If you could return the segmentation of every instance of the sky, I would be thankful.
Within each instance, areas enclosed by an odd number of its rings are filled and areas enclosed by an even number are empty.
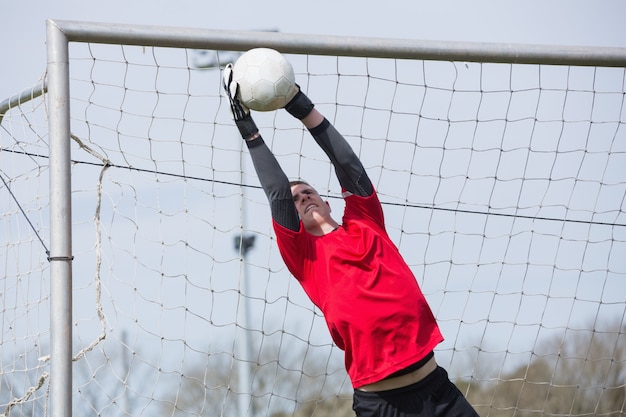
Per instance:
[[[24,90],[37,83],[44,75],[46,59],[46,19],[218,29],[249,30],[277,30],[288,33],[358,36],[428,40],[569,45],[612,47],[626,47],[626,28],[623,24],[623,18],[626,14],[626,2],[619,0],[586,1],[582,0],[524,1],[479,0],[475,1],[446,0],[434,2],[395,0],[381,2],[348,0],[323,0],[312,2],[307,11],[305,6],[294,7],[294,2],[285,0],[264,2],[247,0],[225,1],[180,0],[175,2],[159,0],[113,0],[105,2],[73,0],[6,1],[0,19],[2,63],[0,89],[0,101]]]
[[[320,0],[311,4],[308,10],[295,10],[294,2],[280,1],[261,2],[248,0],[236,1],[216,1],[184,0],[169,2],[158,0],[112,0],[104,2],[69,0],[12,1],[6,4],[0,16],[0,27],[3,35],[0,92],[0,101],[35,85],[45,73],[46,57],[46,19],[197,28],[241,30],[277,30],[283,33],[316,34],[327,35],[471,42],[483,42],[610,47],[626,47],[626,28],[623,24],[623,18],[626,14],[626,2],[619,0],[581,1],[577,0],[531,1],[499,1],[479,0],[470,2],[447,0],[433,2],[390,0],[384,2],[362,1]]]
[[[511,1],[479,0],[470,2],[447,0],[432,2],[397,0],[374,2],[370,0],[321,0],[311,3],[310,10],[296,10],[296,6],[303,9],[302,3],[279,1],[262,2],[246,0],[240,1],[182,0],[175,2],[156,0],[111,0],[104,2],[70,0],[13,1],[5,5],[0,16],[2,63],[0,89],[0,101],[36,84],[45,73],[46,57],[46,19],[196,28],[240,30],[277,30],[283,33],[289,33],[388,38],[469,42],[486,42],[555,45],[572,45],[626,48],[626,28],[622,22],[626,12],[626,2],[619,0],[582,1],[578,0],[531,1]],[[77,294],[84,294],[93,318],[91,275],[76,274]],[[285,281],[274,281],[266,288],[260,289],[258,301],[264,297],[279,299],[285,289]],[[163,294],[169,295],[162,300],[168,307],[177,291],[188,290],[177,285],[171,288],[164,279],[153,298],[157,299]],[[79,223],[74,230],[91,229],[93,198],[88,212],[75,214]],[[212,284],[224,303],[235,307],[237,300],[216,281]],[[156,269],[167,267],[167,261],[147,257],[144,262]],[[265,202],[258,192],[252,198],[261,202],[250,209],[267,210]],[[522,332],[511,337],[511,344],[523,349],[524,344],[518,340],[526,335]],[[283,314],[281,302],[263,304],[266,309],[276,308],[276,314]],[[113,229],[126,224],[117,217],[115,223],[111,220],[104,226]],[[253,261],[265,266],[268,255],[253,255]],[[75,247],[77,254],[92,251],[90,239],[84,247]],[[296,329],[306,333],[310,325],[289,322]],[[473,227],[471,220],[454,225],[460,230]],[[449,228],[450,219],[443,213],[441,217],[441,227]],[[555,241],[556,232],[533,238]],[[191,323],[197,320],[204,326],[206,317],[196,318],[190,316],[185,318]],[[179,224],[168,224],[166,218],[160,226],[167,232],[167,227],[178,228]],[[108,196],[119,203],[126,200],[115,195],[115,188]],[[251,274],[264,274],[262,268],[253,264]],[[231,261],[235,256],[230,247],[222,248]],[[119,256],[106,262],[123,264],[125,257]],[[415,245],[407,234],[403,249]],[[203,296],[197,289],[190,288],[190,297]],[[152,306],[156,304],[144,300],[134,300],[137,304]],[[317,327],[323,328],[320,317],[315,315],[310,320],[316,321]],[[168,199],[162,199],[160,207],[167,211]],[[93,324],[95,320],[85,320],[80,329]],[[217,316],[211,318],[215,324],[225,326]],[[127,287],[129,297],[137,297],[132,288]],[[484,311],[474,306],[475,315],[480,315]],[[89,333],[82,341],[90,342],[93,335]],[[467,236],[484,231],[471,229]],[[430,228],[437,229],[438,223],[434,219]],[[271,264],[272,268],[281,269],[283,264]],[[160,198],[146,192],[145,198]],[[96,334],[99,330],[96,324],[90,330]],[[573,225],[569,233],[580,233]],[[150,323],[144,326],[161,326],[158,322]],[[239,221],[239,213],[234,211],[235,221]],[[109,320],[113,323],[119,318],[110,316]],[[506,317],[511,323],[519,318]],[[540,264],[553,262],[539,259]],[[127,229],[115,231],[123,235]],[[193,347],[202,350],[205,346],[198,345]],[[177,183],[172,187],[181,192]],[[430,246],[435,246],[437,242],[433,239]],[[270,327],[266,331],[271,332],[277,329]],[[138,179],[137,189],[143,185]],[[120,323],[128,317],[119,317]],[[74,264],[80,266],[81,259]],[[532,310],[532,305],[524,307]],[[519,275],[512,271],[511,276]]]

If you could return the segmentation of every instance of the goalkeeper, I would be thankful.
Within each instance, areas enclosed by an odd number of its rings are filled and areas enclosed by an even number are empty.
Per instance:
[[[341,225],[332,218],[330,207],[308,183],[301,181],[290,182],[262,138],[248,110],[238,99],[238,85],[233,81],[232,64],[224,70],[224,84],[236,125],[246,143],[261,184],[268,198],[279,251],[287,267],[313,302],[323,313],[332,338],[336,345],[345,352],[345,366],[354,388],[353,408],[357,416],[399,417],[434,416],[478,416],[449,378],[446,371],[436,364],[433,350],[443,339],[433,315],[412,272],[387,234],[384,223],[383,211],[375,190],[360,161],[345,139],[315,107],[307,96],[294,85],[293,97],[285,107],[289,113],[300,120],[332,162],[345,199],[345,209]]]

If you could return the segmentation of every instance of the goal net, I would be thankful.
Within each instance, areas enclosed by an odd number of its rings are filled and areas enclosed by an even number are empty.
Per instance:
[[[469,56],[464,61],[409,58],[398,44],[375,54],[317,49],[307,52],[279,33],[234,42],[248,34],[234,33],[219,51],[201,47],[218,42],[203,38],[167,45],[170,29],[135,30],[102,26],[92,38],[82,33],[68,44],[71,169],[71,347],[71,405],[75,415],[190,416],[351,416],[351,386],[344,369],[342,352],[333,345],[322,317],[284,266],[274,240],[268,206],[223,95],[220,66],[237,59],[237,52],[270,39],[283,46],[301,87],[354,147],[380,194],[389,233],[414,272],[446,338],[436,351],[436,358],[482,416],[597,415],[616,416],[625,414],[626,380],[626,131],[625,66],[530,64],[488,62]],[[1,193],[0,276],[0,413],[5,416],[47,414],[60,398],[51,394],[51,323],[68,306],[56,305],[49,292],[55,280],[48,258],[54,218],[48,215],[51,199],[65,188],[56,182],[49,158],[54,145],[45,120],[59,116],[45,95],[3,110],[0,159]],[[253,114],[262,134],[290,178],[306,179],[326,196],[337,218],[343,210],[340,190],[329,161],[298,122],[282,111]],[[335,38],[335,45],[350,45],[355,39]]]

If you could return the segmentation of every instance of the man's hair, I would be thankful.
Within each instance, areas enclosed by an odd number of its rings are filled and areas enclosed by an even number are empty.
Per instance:
[[[289,186],[292,187],[296,185],[301,185],[299,184],[307,185],[311,187],[312,187],[309,183],[303,180],[293,180],[289,182]]]
[[[315,193],[319,195],[319,193],[317,189],[309,183],[307,181],[301,180],[293,180],[289,182],[290,189],[291,187],[298,185],[303,185],[307,186],[312,189]]]

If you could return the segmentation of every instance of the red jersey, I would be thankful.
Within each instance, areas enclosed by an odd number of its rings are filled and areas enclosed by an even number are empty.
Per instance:
[[[314,304],[322,311],[334,343],[345,352],[345,365],[354,389],[380,380],[419,361],[431,351],[443,340],[433,314],[412,272],[385,231],[383,211],[375,191],[370,197],[351,195],[345,198],[346,205],[341,227],[331,233],[321,236],[315,236],[307,232],[302,224],[298,233],[274,223],[278,246],[286,266],[301,285]]]

